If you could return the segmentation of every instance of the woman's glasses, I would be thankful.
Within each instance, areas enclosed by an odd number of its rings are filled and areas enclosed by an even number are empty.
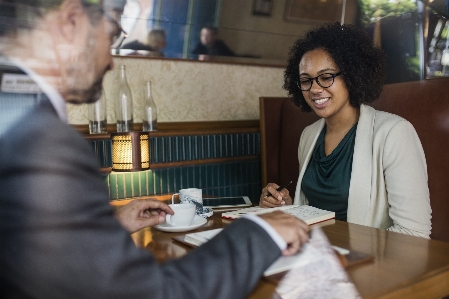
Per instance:
[[[333,85],[335,77],[336,77],[342,74],[342,72],[339,72],[335,74],[329,73],[324,73],[316,77],[312,78],[300,78],[297,83],[298,87],[303,91],[309,91],[311,88],[314,80],[320,87],[324,88],[328,88]]]

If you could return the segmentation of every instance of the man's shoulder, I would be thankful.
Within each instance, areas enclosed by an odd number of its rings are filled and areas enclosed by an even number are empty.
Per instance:
[[[15,136],[15,140],[19,142],[28,140],[31,144],[34,142],[38,142],[54,140],[55,143],[65,141],[71,144],[75,144],[81,141],[86,144],[85,140],[73,127],[59,119],[55,112],[48,106],[37,105],[14,123],[5,134],[8,136]]]
[[[227,45],[223,40],[216,40],[215,45],[214,43],[214,48],[218,51],[220,55],[231,56],[235,55],[234,53]]]
[[[200,42],[198,42],[195,47],[192,51],[192,54],[207,54],[207,48]]]

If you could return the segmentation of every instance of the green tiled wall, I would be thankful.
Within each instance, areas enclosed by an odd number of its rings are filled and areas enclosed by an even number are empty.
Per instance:
[[[231,162],[161,168],[138,172],[112,172],[104,179],[109,188],[111,200],[118,200],[133,197],[174,193],[184,188],[203,188],[203,194],[217,196],[235,196],[244,195],[249,197],[254,202],[258,202],[261,189],[261,169],[260,160],[253,157],[260,155],[260,135],[256,133],[240,133],[238,134],[226,134],[187,136],[150,137],[150,151],[151,163],[165,163],[181,161],[188,161],[247,156],[248,159]],[[92,146],[103,168],[110,166],[111,142],[102,140],[92,140]]]
[[[107,181],[109,187],[111,200],[142,196],[175,193],[184,188],[199,188],[203,189],[203,194],[217,196],[236,196],[243,195],[248,196],[254,202],[258,202],[261,189],[260,168],[260,160],[251,160],[222,163],[165,168],[145,171],[124,173],[122,172],[113,172],[109,174]]]

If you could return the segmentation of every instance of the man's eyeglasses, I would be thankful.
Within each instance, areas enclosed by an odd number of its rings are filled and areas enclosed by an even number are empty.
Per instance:
[[[324,88],[328,88],[333,85],[334,81],[334,78],[342,74],[342,72],[339,72],[335,74],[328,73],[324,73],[316,77],[312,78],[300,78],[297,83],[298,87],[303,91],[309,91],[311,88],[314,80],[320,87]]]
[[[115,25],[116,29],[113,33],[112,38],[112,45],[116,46],[114,47],[118,49],[128,35],[128,33],[124,31],[120,24],[120,22],[107,13],[105,11],[104,14],[105,18],[113,24]],[[114,44],[116,44],[118,40],[120,40],[117,45]]]

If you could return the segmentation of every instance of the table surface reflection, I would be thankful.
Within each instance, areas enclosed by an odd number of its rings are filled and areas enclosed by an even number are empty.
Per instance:
[[[439,298],[449,295],[449,243],[415,237],[373,228],[333,220],[321,227],[333,245],[373,255],[375,260],[347,268],[347,272],[363,298]],[[177,258],[187,253],[191,248],[172,239],[175,236],[186,234],[188,232],[170,233],[160,231],[154,228],[146,228],[131,235],[137,246],[145,249],[151,252],[159,262]],[[272,298],[276,288],[275,284],[262,278],[249,298]],[[224,227],[233,220],[221,219],[221,212],[216,210],[213,216],[209,218],[206,224],[200,228],[190,232],[207,230]]]

